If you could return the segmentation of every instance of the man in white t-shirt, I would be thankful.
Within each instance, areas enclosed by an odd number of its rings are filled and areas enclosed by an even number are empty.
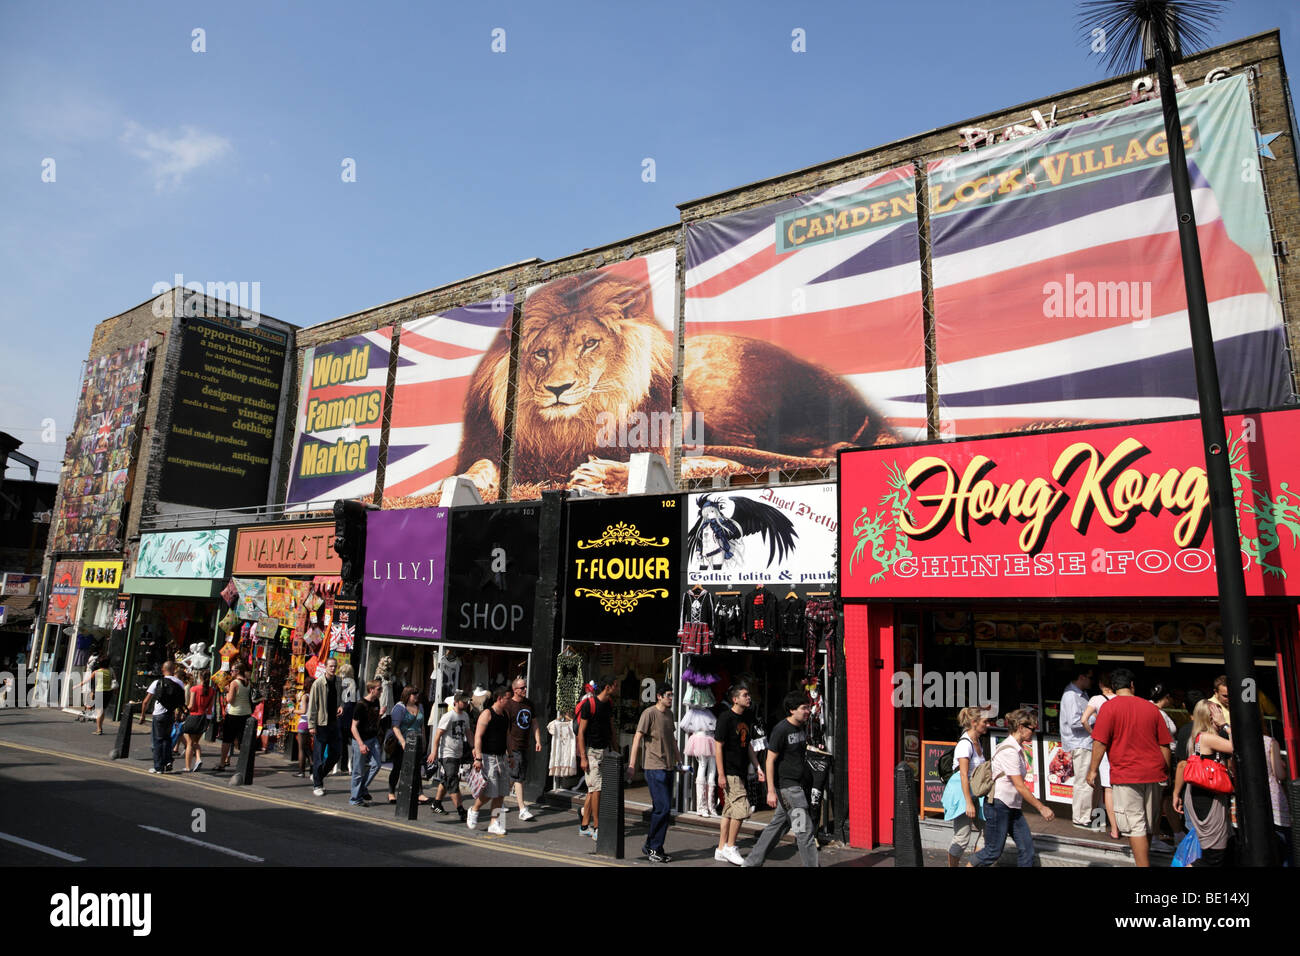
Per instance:
[[[468,735],[469,719],[466,712],[470,701],[469,695],[462,691],[457,691],[449,701],[449,709],[440,720],[432,743],[427,763],[432,764],[437,759],[441,776],[432,805],[435,814],[446,814],[442,801],[446,793],[450,789],[452,801],[462,821],[466,819],[466,811],[463,807],[459,781],[460,768]]]
[[[140,721],[142,726],[152,701],[152,721],[151,734],[154,765],[149,772],[158,774],[170,772],[172,768],[172,733],[176,712],[185,706],[185,686],[179,679],[173,676],[175,667],[173,662],[167,661],[162,664],[162,676],[150,684],[141,706]]]

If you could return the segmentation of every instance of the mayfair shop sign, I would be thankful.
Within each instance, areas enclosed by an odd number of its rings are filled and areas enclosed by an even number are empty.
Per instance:
[[[367,515],[366,550],[362,590],[366,613],[366,633],[415,640],[442,640],[446,550],[449,508],[427,508],[372,512]]]
[[[218,579],[224,574],[229,540],[229,529],[210,529],[197,531],[152,533],[142,535],[136,562],[134,577],[141,578]]]
[[[236,575],[260,576],[273,575],[340,575],[341,559],[333,547],[335,524],[330,521],[313,523],[294,522],[272,525],[241,528],[236,533],[236,551],[232,573]]]
[[[841,455],[840,546],[841,580],[845,597],[1209,597],[1218,592],[1199,419],[1192,417],[1154,422],[846,452]],[[1300,491],[1300,450],[1294,442],[1300,409],[1227,416],[1228,455],[1240,535],[1240,558],[1250,596],[1300,594]]]

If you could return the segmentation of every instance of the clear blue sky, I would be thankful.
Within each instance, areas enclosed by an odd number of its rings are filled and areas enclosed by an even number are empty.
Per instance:
[[[0,429],[14,433],[53,481],[75,406],[80,370],[95,323],[150,298],[154,285],[182,272],[188,280],[260,282],[262,311],[300,326],[310,325],[525,258],[562,256],[677,221],[675,204],[1098,80],[1103,67],[1079,39],[1071,0],[1029,4],[948,0],[914,3],[828,0],[806,6],[760,0],[621,2],[340,3],[6,2],[0,8],[0,308],[8,356],[0,386]],[[1239,0],[1226,8],[1216,43],[1280,27],[1290,69],[1300,71],[1300,4],[1292,0]],[[343,158],[356,160],[357,182],[341,182]],[[192,52],[192,29],[206,30],[206,53]],[[42,183],[42,160],[55,159],[56,182]],[[655,159],[657,181],[642,182],[642,160]],[[41,444],[44,419],[55,421],[57,441]],[[795,28],[806,30],[806,53],[791,50]],[[505,30],[505,53],[491,51],[495,28]]]

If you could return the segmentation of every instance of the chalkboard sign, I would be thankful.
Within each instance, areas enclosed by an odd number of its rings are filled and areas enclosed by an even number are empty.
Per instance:
[[[921,745],[921,763],[923,775],[921,786],[921,807],[922,815],[929,811],[943,811],[942,796],[947,782],[940,776],[938,766],[939,760],[942,755],[955,747],[957,742],[953,741],[930,741],[922,740]]]

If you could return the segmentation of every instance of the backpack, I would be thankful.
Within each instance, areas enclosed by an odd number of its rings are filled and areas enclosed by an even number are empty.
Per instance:
[[[588,696],[579,701],[578,705],[575,707],[574,716],[571,723],[573,733],[576,739],[579,730],[580,720],[584,717],[590,721],[595,715],[595,707],[594,703],[595,697]],[[593,702],[589,713],[583,714],[584,707],[589,701]]]
[[[985,796],[991,792],[994,779],[992,771],[992,760],[987,760],[970,773],[970,789],[972,798],[978,799]],[[954,748],[943,753],[938,760],[937,769],[946,787],[947,781],[958,771]]]
[[[185,706],[185,692],[169,677],[163,676],[158,679],[157,692],[155,698],[158,703],[169,715]]]

